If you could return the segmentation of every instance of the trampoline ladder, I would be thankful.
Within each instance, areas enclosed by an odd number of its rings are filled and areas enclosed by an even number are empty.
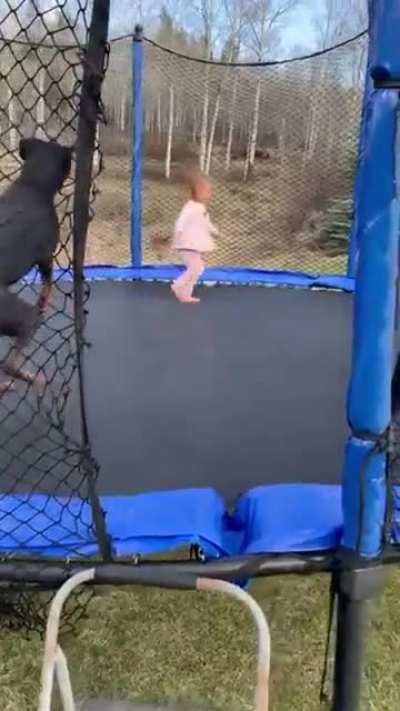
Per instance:
[[[67,660],[58,642],[58,636],[61,616],[65,603],[72,592],[81,585],[93,581],[95,576],[95,568],[79,573],[71,577],[57,592],[51,604],[46,629],[44,655],[41,678],[41,688],[39,700],[38,711],[51,711],[54,681],[56,679],[60,694],[63,711],[77,711],[74,699]],[[231,596],[243,604],[249,609],[256,624],[258,633],[258,647],[257,680],[255,696],[255,711],[268,711],[269,705],[269,686],[271,645],[269,625],[261,608],[251,595],[237,586],[224,581],[205,578],[198,578],[196,582],[197,591],[218,592]],[[132,711],[139,707],[132,705]],[[140,710],[145,708],[145,705],[140,705]]]

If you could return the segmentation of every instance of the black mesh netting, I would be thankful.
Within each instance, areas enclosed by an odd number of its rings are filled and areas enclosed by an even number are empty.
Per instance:
[[[110,264],[125,265],[131,263],[130,246],[131,214],[132,136],[132,37],[128,38],[111,42],[109,64],[103,87],[102,97],[106,108],[107,123],[100,126],[101,145],[106,167],[99,177],[98,185],[102,198],[96,203],[96,219],[92,222],[86,252],[86,264]]]
[[[94,523],[93,507],[98,504],[94,489],[96,468],[76,414],[72,423],[68,423],[71,406],[78,414],[80,393],[77,374],[81,341],[77,338],[74,299],[83,285],[76,280],[80,270],[73,269],[74,191],[77,173],[75,165],[56,201],[62,235],[55,256],[55,281],[50,302],[37,330],[24,352],[24,368],[41,376],[37,383],[29,384],[17,379],[0,396],[0,553],[2,561],[51,556],[66,560],[69,555],[84,555],[83,544],[92,541],[96,547],[98,532]],[[93,3],[88,0],[34,2],[21,0],[0,3],[0,184],[2,191],[17,177],[20,167],[19,138],[34,136],[78,147],[76,159],[79,163],[79,118],[85,86],[85,70],[91,60],[86,49]],[[27,594],[23,587],[1,586],[0,591],[0,620],[33,628],[41,626],[48,596]],[[17,286],[20,298],[32,303],[38,299],[37,277],[33,276]],[[92,212],[95,190],[94,180],[100,168],[98,148],[93,159],[93,181],[86,207],[87,215]],[[8,359],[10,344],[3,338],[0,346],[2,363]],[[83,608],[74,601],[69,619],[75,618]],[[86,73],[95,76],[95,86],[101,77],[93,65]],[[98,97],[93,97],[94,105],[98,108]],[[89,123],[96,119],[92,112]]]
[[[144,44],[144,173],[143,216],[144,259],[148,264],[161,258],[152,248],[152,237],[168,237],[185,196],[178,179],[179,167],[188,162],[196,162],[213,178],[214,194],[211,206],[212,216],[221,233],[218,250],[211,258],[218,264],[320,272],[345,272],[353,203],[353,183],[356,165],[368,40],[364,35],[320,56],[273,66],[246,67],[210,65],[174,54],[145,39]],[[131,99],[132,95],[131,40],[112,43],[110,67],[104,94],[110,120],[104,134],[104,145],[107,156],[107,171],[102,178],[106,191],[114,197],[101,201],[101,220],[91,241],[89,260],[95,263],[129,263],[131,132]]]
[[[151,236],[168,232],[182,201],[182,193],[179,187],[168,186],[164,177],[170,173],[173,182],[175,165],[191,159],[199,160],[200,167],[214,179],[214,194],[211,207],[214,224],[218,225],[221,235],[215,258],[219,264],[308,271],[343,271],[345,266],[352,206],[352,192],[360,127],[360,114],[365,73],[366,37],[316,58],[269,67],[232,67],[208,65],[183,59],[145,42],[145,161],[144,218],[145,259],[152,261]]]

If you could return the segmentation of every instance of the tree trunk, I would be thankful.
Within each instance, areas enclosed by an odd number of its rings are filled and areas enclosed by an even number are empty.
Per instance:
[[[126,128],[126,109],[127,103],[126,94],[124,90],[121,98],[120,115],[120,130],[122,134],[125,134]]]
[[[221,144],[222,146],[225,145],[227,138],[227,125],[226,121],[224,121],[222,122],[221,131]]]
[[[318,111],[317,106],[313,99],[314,104],[311,109],[309,124],[309,130],[306,149],[306,156],[307,160],[312,160],[313,158],[318,139]]]
[[[238,74],[236,74],[233,89],[231,100],[230,113],[229,122],[228,137],[226,150],[225,167],[226,172],[230,171],[231,163],[231,159],[232,149],[234,130],[234,111],[236,103],[238,84]]]
[[[214,141],[216,128],[220,109],[221,95],[221,87],[219,87],[215,105],[211,124],[210,133],[207,149],[206,161],[205,166],[205,174],[209,175],[210,172],[212,155]]]
[[[246,150],[244,166],[244,181],[246,181],[248,177],[250,170],[250,157],[251,139],[251,135],[250,130],[248,136],[248,141]]]
[[[261,79],[259,78],[257,83],[255,99],[254,104],[254,108],[253,119],[250,137],[249,146],[248,172],[254,169],[259,123],[260,102],[261,96]]]
[[[93,156],[93,169],[95,176],[98,172],[100,167],[100,132],[99,123],[97,123],[96,129],[95,148]]]
[[[38,91],[39,95],[36,107],[36,119],[37,127],[36,134],[38,138],[42,139],[46,138],[45,126],[46,120],[45,90],[46,76],[46,72],[45,68],[41,68],[38,73],[38,78],[39,86]]]
[[[309,128],[306,151],[306,160],[312,160],[317,146],[319,135],[319,123],[321,102],[322,104],[325,98],[321,92],[321,88],[326,88],[327,62],[325,58],[320,70],[320,76],[316,78],[315,84],[314,88],[311,88],[311,98]]]
[[[150,115],[149,112],[146,112],[144,118],[145,133],[146,135],[151,133],[152,121],[151,113]]]
[[[161,104],[161,97],[159,94],[157,101],[157,126],[158,136],[159,142],[161,142],[162,130],[162,125]]]
[[[165,177],[169,180],[171,173],[171,163],[172,143],[173,139],[174,119],[174,90],[172,84],[169,89],[169,111],[168,134],[165,167]]]
[[[206,163],[207,153],[207,144],[208,124],[209,102],[209,66],[206,70],[206,75],[204,87],[204,95],[203,104],[202,119],[200,133],[200,157],[199,162],[201,171],[204,171]]]
[[[198,130],[197,117],[197,112],[195,106],[193,109],[193,114],[192,135],[192,142],[194,146],[197,142],[197,134]]]
[[[7,89],[8,101],[7,100],[8,108],[9,136],[9,148],[10,152],[16,152],[18,149],[19,140],[18,136],[17,123],[17,119],[15,107],[15,98],[13,95],[11,88],[7,85]]]

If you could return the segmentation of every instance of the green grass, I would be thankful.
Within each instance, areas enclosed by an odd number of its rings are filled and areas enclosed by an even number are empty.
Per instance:
[[[88,619],[80,623],[76,635],[65,638],[62,643],[69,657],[77,696],[101,696],[148,700],[187,700],[219,710],[251,711],[255,665],[255,631],[247,612],[237,603],[218,596],[137,588],[128,590],[110,590],[90,603]],[[268,579],[255,583],[251,590],[267,613],[272,633],[272,711],[315,711],[319,708],[319,690],[327,622],[328,578],[308,578]],[[373,608],[362,711],[390,711],[400,707],[400,575],[396,573],[385,595]],[[0,708],[4,711],[28,711],[36,709],[42,648],[42,643],[36,636],[28,640],[23,634],[2,631],[0,635]]]

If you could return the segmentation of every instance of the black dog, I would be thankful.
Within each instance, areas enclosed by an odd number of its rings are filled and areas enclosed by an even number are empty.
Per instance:
[[[24,162],[20,176],[0,197],[0,336],[10,336],[14,341],[14,348],[3,367],[8,374],[31,383],[37,378],[33,375],[20,369],[18,363],[22,348],[29,339],[35,329],[41,314],[47,306],[51,291],[53,266],[53,255],[59,241],[59,225],[54,203],[55,194],[62,186],[71,169],[72,149],[53,142],[47,142],[34,138],[20,140],[20,156]],[[20,299],[8,288],[25,276],[33,267],[38,267],[42,282],[42,286],[37,304],[33,306]],[[0,385],[0,392],[10,388],[11,382]]]

